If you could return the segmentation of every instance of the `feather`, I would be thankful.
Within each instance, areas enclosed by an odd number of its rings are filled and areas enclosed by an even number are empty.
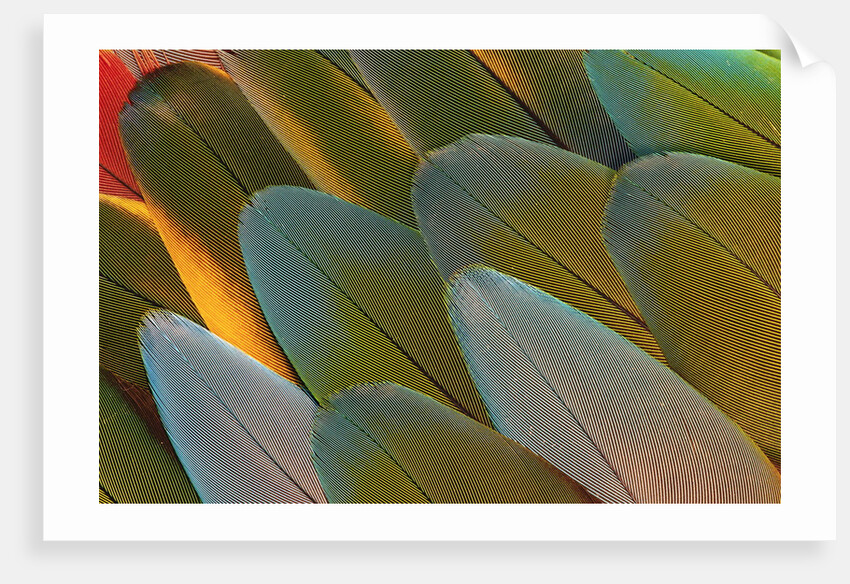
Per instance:
[[[617,130],[591,87],[582,59],[583,50],[475,50],[472,54],[521,102],[552,132],[561,146],[573,152],[614,169],[634,159],[633,153]]]
[[[334,409],[321,411],[316,420],[312,441],[315,466],[330,503],[595,503],[584,490],[548,463],[513,441],[422,394],[394,384],[385,383],[372,386],[356,386],[332,396],[329,400]]]
[[[227,71],[278,138],[302,167],[318,189],[374,211],[413,227],[415,222],[410,200],[410,183],[418,160],[387,114],[368,92],[333,62],[315,51],[286,50],[282,51],[228,51],[220,54]]]
[[[200,62],[221,69],[222,65],[216,50],[114,50],[117,55],[138,80],[146,74],[151,73],[164,66],[184,61],[191,61]]]
[[[607,249],[673,369],[743,428],[777,466],[780,460],[780,179],[718,159],[686,154],[648,156],[623,168],[614,184],[604,230]]]
[[[298,380],[267,326],[248,281],[238,244],[238,214],[254,192],[273,184],[296,184],[308,187],[310,183],[224,72],[196,63],[181,63],[160,69],[145,78],[131,95],[131,104],[122,111],[120,123],[122,136],[134,171],[142,188],[149,211],[198,311],[211,331],[291,380]]]
[[[457,274],[450,288],[450,312],[471,371],[494,422],[494,427],[548,460],[603,502],[676,503],[779,503],[780,481],[778,472],[748,437],[713,405],[668,368],[619,335],[593,319],[533,287],[489,269],[472,268]]]
[[[126,68],[130,71],[136,80],[141,79],[145,74],[153,72],[161,66],[154,51],[152,50],[125,50],[117,49],[113,51],[124,64]]]
[[[617,128],[638,156],[667,151],[691,152],[724,159],[778,176],[780,172],[780,61],[757,51],[689,51],[591,51],[585,55],[584,60],[592,86]]]
[[[311,461],[309,433],[318,407],[307,393],[196,324],[172,313],[160,311],[148,314],[139,335],[142,354],[160,414],[177,453],[204,503],[322,503],[326,501]]]
[[[101,51],[101,113],[112,144],[101,148],[100,362],[130,418],[177,467],[205,502],[656,502],[779,502],[779,59],[769,51],[220,51]],[[146,474],[146,457],[129,448],[107,473],[122,480],[131,472]],[[99,502],[123,502],[120,491],[100,480]],[[653,155],[661,147],[699,153]],[[115,177],[136,181],[137,196]],[[474,265],[498,268],[524,283]],[[210,65],[172,60],[208,58]],[[128,99],[133,74],[142,79]],[[100,438],[105,453],[116,439]]]
[[[412,191],[420,228],[438,268],[446,281],[457,270],[472,264],[483,264],[522,279],[585,312],[626,337],[658,359],[664,358],[607,254],[601,235],[602,220],[614,172],[605,166],[559,148],[515,138],[474,135],[433,153],[420,167]]]
[[[426,158],[430,150],[441,148],[469,134],[477,133],[510,135],[565,148],[614,168],[635,157],[593,92],[581,59],[581,51],[524,51],[367,50],[350,52],[368,85],[418,154]]]
[[[104,502],[104,494],[111,502],[124,503],[200,503],[199,499],[187,477],[177,460],[168,454],[163,445],[152,437],[147,428],[122,397],[119,381],[111,374],[101,369],[99,376],[99,467],[100,501]]]
[[[143,201],[101,194],[99,212],[99,271],[107,278],[155,304],[183,315],[200,324],[204,324],[181,279],[164,245]]]
[[[426,156],[428,151],[442,147],[471,133],[505,134],[551,144],[558,144],[557,140],[511,92],[469,51],[453,50],[350,50],[353,59],[375,97],[395,122],[408,142],[420,156]]]
[[[144,314],[151,309],[164,308],[177,312],[199,323],[204,324],[186,290],[156,229],[143,201],[100,194],[99,230],[100,250],[99,257],[100,279],[100,364],[121,376],[125,397],[137,406],[136,411],[155,436],[164,432],[150,394],[148,382],[139,351],[136,331]]]
[[[269,324],[304,383],[322,404],[331,393],[354,384],[397,380],[487,424],[486,411],[470,379],[449,322],[442,293],[444,286],[430,259],[424,242],[417,231],[376,213],[324,193],[292,187],[272,187],[260,193],[241,215],[240,238],[248,273]]]
[[[144,313],[154,308],[168,308],[203,324],[159,236],[143,201],[101,194],[99,219],[100,319],[100,363],[108,370],[114,372],[137,388],[147,390],[148,382],[138,349],[136,330]]]
[[[146,371],[138,347],[137,331],[145,314],[163,307],[112,280],[104,277],[102,273],[99,277],[99,362],[101,367],[115,375],[125,399],[135,412],[148,427],[149,432],[163,444],[167,450],[172,450],[167,440],[156,408],[153,403]]]
[[[99,232],[100,248],[99,258],[100,280],[100,363],[127,382],[125,396],[138,403],[150,402],[149,386],[139,351],[136,331],[144,314],[150,309],[165,308],[177,312],[201,324],[202,320],[189,296],[149,215],[143,201],[100,194]],[[137,411],[155,435],[162,430],[155,408],[143,408]]]
[[[118,115],[136,81],[118,57],[112,51],[99,51],[99,188],[101,193],[141,200],[140,191],[128,163],[125,152],[119,136],[118,123]]]

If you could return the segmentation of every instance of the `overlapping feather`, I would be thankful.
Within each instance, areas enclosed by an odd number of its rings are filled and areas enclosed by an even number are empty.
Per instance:
[[[213,67],[222,68],[217,50],[205,50],[201,49],[189,50],[122,50],[113,51],[138,80],[145,75],[153,72],[162,67],[185,61],[199,62]]]
[[[486,410],[468,375],[450,325],[442,296],[442,284],[418,232],[396,221],[324,193],[293,187],[274,187],[259,193],[241,215],[240,239],[249,275],[269,324],[302,380],[322,404],[328,395],[354,384],[392,380],[424,393],[488,425]]]
[[[420,156],[425,156],[428,151],[445,146],[471,133],[506,134],[555,145],[557,140],[534,117],[471,52],[459,50],[355,50],[350,53],[373,94],[400,129],[407,141]]]
[[[143,388],[149,376],[169,436],[203,502],[777,502],[779,474],[749,438],[662,362],[669,365],[741,425],[779,467],[778,375],[779,226],[778,179],[723,161],[680,153],[631,161],[634,157],[674,148],[717,156],[779,175],[778,60],[764,52],[590,52],[565,51],[119,51],[106,54],[108,108],[117,109],[131,77],[118,57],[141,79],[121,117],[121,135],[144,202],[102,197],[101,364]],[[141,355],[130,338],[144,314],[164,306],[208,325],[221,338],[184,318],[163,311],[147,315]],[[552,293],[586,314],[506,276],[476,268],[450,279],[455,271],[480,262],[498,268]],[[119,396],[128,412],[146,417],[145,390]],[[464,354],[450,329],[439,275],[452,282],[451,309]],[[318,401],[241,351],[294,381],[297,371]],[[101,479],[100,502],[123,502]],[[163,64],[196,57],[228,72],[197,63]],[[537,454],[486,427],[496,427]],[[423,160],[409,196],[419,154]],[[478,132],[510,135],[463,137]],[[478,390],[463,365],[465,355]]]
[[[471,371],[497,429],[547,459],[603,502],[614,503],[779,503],[779,474],[759,449],[732,422],[677,375],[618,334],[588,316],[515,279],[487,269],[472,268],[459,273],[452,281],[450,312]]]
[[[583,64],[583,51],[575,50],[474,50],[473,55],[521,102],[551,131],[561,147],[614,169],[634,159],[634,154],[616,128],[594,92]]]
[[[672,368],[741,426],[778,466],[780,462],[780,179],[727,161],[689,154],[670,154],[641,158],[618,172],[607,211],[604,231],[607,249]]]
[[[181,63],[159,69],[145,78],[130,96],[131,104],[121,112],[121,135],[150,213],[182,279],[194,302],[209,329],[291,380],[297,379],[264,320],[247,277],[238,244],[238,214],[254,192],[270,185],[287,184],[310,186],[309,181],[264,124],[232,81],[222,71],[197,63]]]
[[[421,393],[393,384],[353,387],[329,398],[331,409],[320,412],[315,425],[313,440],[314,461],[323,487],[331,503],[590,503],[595,502],[582,488],[547,462],[508,438]]]
[[[136,331],[145,312],[157,308],[164,308],[181,314],[199,323],[204,324],[185,288],[164,245],[143,201],[124,197],[100,194],[99,211],[100,333],[100,364],[140,390],[147,390],[148,384],[138,347]],[[140,395],[136,399],[146,399]],[[159,425],[155,419],[151,423]]]
[[[351,53],[367,84],[418,154],[427,157],[430,150],[441,148],[469,134],[504,134],[562,147],[614,168],[632,159],[634,155],[619,134],[591,88],[579,51],[443,50],[358,50]]]
[[[431,154],[427,162],[423,162],[413,184],[412,193],[421,231],[437,266],[446,281],[457,270],[473,264],[484,264],[522,279],[585,312],[624,336],[661,361],[664,357],[606,252],[601,234],[604,211],[614,173],[611,169],[578,155],[555,147],[516,138],[473,135]]]
[[[148,387],[147,376],[138,349],[135,332],[146,312],[160,307],[114,282],[99,275],[99,360],[100,366],[139,387]]]
[[[128,164],[118,131],[118,114],[125,103],[129,92],[133,89],[136,80],[113,51],[99,51],[99,189],[101,193],[136,199],[140,199],[140,190]]]
[[[147,427],[123,398],[119,380],[113,375],[101,369],[99,376],[99,463],[100,503],[200,503],[198,497],[179,462],[162,444],[151,435]]]
[[[153,404],[148,379],[138,346],[137,331],[145,314],[152,310],[164,308],[101,275],[99,279],[99,364],[106,371],[115,376],[120,382],[123,397],[147,426],[150,433],[159,439],[165,435],[156,408]]]
[[[200,324],[204,324],[175,267],[144,202],[136,200],[101,194],[99,202],[99,270],[103,276],[159,306],[183,315]]]
[[[347,75],[365,91],[371,95],[370,91],[357,66],[354,62],[349,51],[345,50],[319,50],[317,52],[328,60],[334,65]]]
[[[220,53],[225,68],[277,137],[320,190],[387,216],[415,228],[415,219],[410,202],[410,182],[418,160],[389,116],[362,85],[346,60],[336,51],[327,56],[317,51],[290,50],[286,51],[228,51]]]
[[[759,51],[727,50],[692,51],[669,50],[665,51],[589,51],[584,60],[592,86],[617,128],[638,156],[668,151],[690,152],[724,159],[778,176],[780,172],[780,61]]]
[[[195,323],[171,313],[161,311],[148,314],[140,334],[141,351],[151,382],[151,387],[165,427],[181,461],[204,503],[322,503],[326,501],[310,459],[310,432],[317,405],[307,393],[232,346],[222,341]]]

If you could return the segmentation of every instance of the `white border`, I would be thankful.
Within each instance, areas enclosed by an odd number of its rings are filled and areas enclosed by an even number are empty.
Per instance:
[[[835,535],[835,227],[835,84],[831,68],[819,63],[802,70],[781,28],[759,16],[570,15],[359,15],[49,15],[45,17],[44,125],[45,154],[44,361],[44,539],[51,540],[732,540],[834,539]],[[185,506],[99,505],[93,495],[97,470],[97,425],[96,360],[98,306],[94,275],[97,252],[96,176],[93,163],[97,155],[97,48],[509,48],[783,48],[783,121],[786,149],[783,158],[783,504],[768,506]]]

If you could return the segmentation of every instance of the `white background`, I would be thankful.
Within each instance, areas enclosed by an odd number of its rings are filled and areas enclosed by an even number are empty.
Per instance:
[[[561,543],[483,544],[463,543],[311,544],[289,543],[217,544],[179,543],[73,544],[41,542],[41,277],[41,79],[41,12],[62,12],[64,4],[44,2],[13,5],[21,13],[7,20],[5,62],[7,73],[3,94],[7,123],[13,131],[4,135],[4,163],[9,165],[11,181],[4,199],[4,236],[11,269],[6,289],[7,317],[13,324],[5,329],[3,354],[8,356],[4,434],[9,461],[3,491],[5,507],[6,552],[12,561],[5,568],[25,571],[11,581],[34,582],[71,579],[75,575],[89,582],[200,579],[215,581],[292,578],[325,581],[338,578],[356,581],[429,577],[453,581],[479,579],[488,574],[490,580],[507,581],[532,578],[613,581],[642,575],[647,581],[733,582],[753,580],[837,582],[842,566],[840,542],[806,543]],[[841,15],[826,13],[826,3],[808,2],[808,10],[774,8],[770,15],[817,57],[828,59],[838,72],[839,104],[846,51],[840,26]],[[150,12],[189,12],[220,7],[151,1],[143,5]],[[263,12],[283,9],[282,3],[243,1],[237,7],[244,11]],[[741,2],[713,2],[710,7],[718,12],[757,11]],[[121,11],[122,6],[101,2],[78,3],[75,8],[95,12]],[[428,2],[434,12],[466,10],[457,2]],[[522,2],[523,10],[558,11],[556,3]],[[633,12],[632,3],[608,2],[605,7],[612,11]],[[94,276],[80,269],[78,280],[66,283],[70,287],[83,285]],[[813,290],[832,274],[811,274]],[[513,6],[489,2],[488,10],[510,12]],[[67,378],[65,391],[81,391],[81,384]],[[833,209],[822,208],[823,224],[833,221]],[[681,10],[681,5],[658,6],[658,11]],[[813,320],[818,318],[817,294],[811,307]],[[810,485],[813,501],[822,490],[817,484]],[[68,342],[73,344],[74,330],[67,330]],[[315,1],[308,6],[314,12],[321,8]],[[659,3],[641,3],[647,10]],[[329,12],[341,10],[326,3]],[[68,68],[81,66],[71,59]]]

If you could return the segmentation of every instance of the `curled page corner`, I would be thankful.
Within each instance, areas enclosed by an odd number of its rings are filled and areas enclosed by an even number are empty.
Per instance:
[[[820,58],[796,37],[789,32],[777,21],[771,20],[774,29],[770,34],[773,38],[773,48],[781,49],[783,58],[787,59],[791,57],[799,64],[800,68],[806,68],[810,65],[817,63],[826,62]]]
[[[797,59],[801,67],[805,68],[814,63],[822,62],[822,59],[819,58],[802,43],[796,38],[789,34],[788,35],[788,41],[790,45],[790,49],[796,53]]]

